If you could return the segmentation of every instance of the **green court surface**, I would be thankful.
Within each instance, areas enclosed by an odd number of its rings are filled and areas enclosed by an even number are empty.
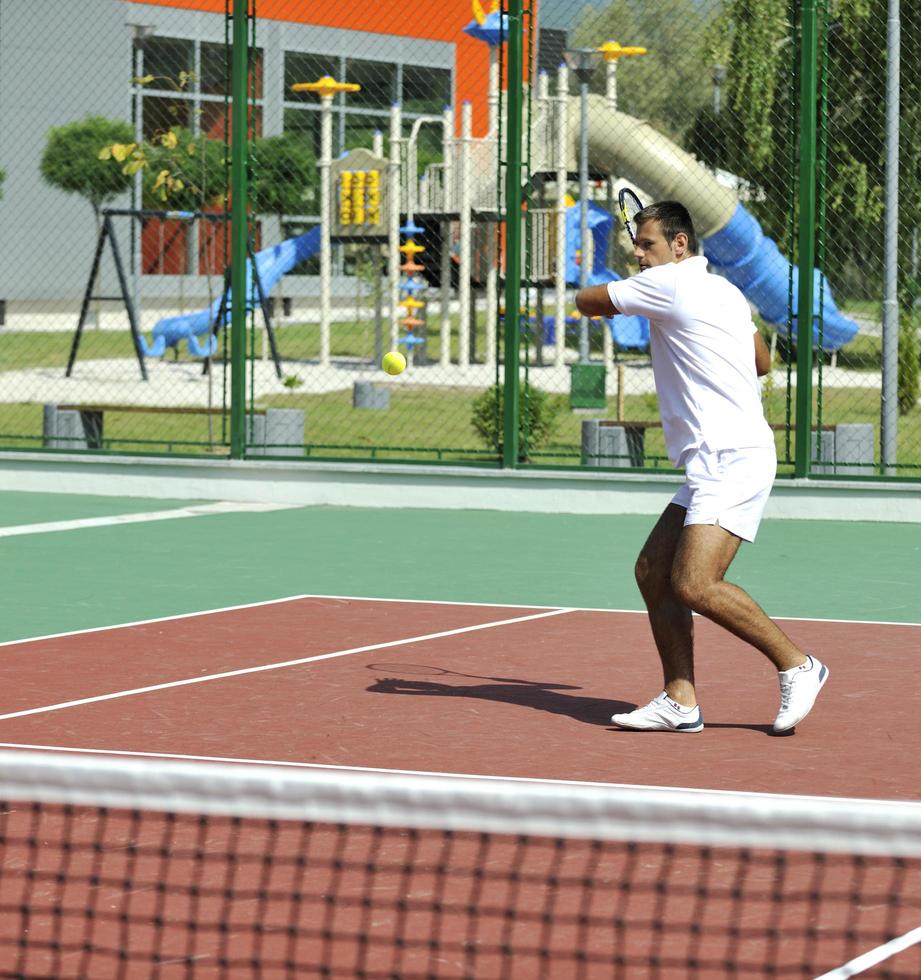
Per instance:
[[[232,513],[24,534],[0,539],[6,576],[0,607],[0,640],[8,641],[306,594],[629,609],[643,609],[633,578],[634,558],[655,519],[649,516],[584,516],[480,511],[408,510],[313,507],[257,513]],[[750,591],[772,616],[917,623],[921,617],[921,524],[776,521],[764,521],[757,544],[744,546],[728,577]],[[161,511],[181,507],[184,502],[43,494],[4,493],[0,495],[0,526]]]
[[[154,500],[143,498],[120,498],[84,495],[67,495],[8,491],[0,494],[0,527],[10,527],[29,524],[75,520],[98,517],[161,511],[187,506],[196,502],[185,500]]]

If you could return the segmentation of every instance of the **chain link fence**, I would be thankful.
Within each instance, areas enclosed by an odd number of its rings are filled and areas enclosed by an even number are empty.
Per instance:
[[[495,461],[498,291],[498,37],[468,1],[446,3],[439,18],[417,23],[401,3],[304,5],[293,0],[249,4],[247,99],[246,453],[299,457]],[[4,140],[3,169],[0,355],[0,443],[4,448],[226,454],[231,450],[231,146],[233,25],[231,3],[104,0],[48,6],[4,0],[2,12],[2,130],[23,135]],[[393,378],[380,369],[382,355],[400,351],[410,367]]]
[[[563,252],[557,257],[555,296],[547,279],[531,276],[529,318],[545,324],[542,347],[535,329],[528,346],[530,384],[548,391],[554,387],[547,361],[570,366],[568,404],[556,404],[549,432],[531,443],[534,462],[638,468],[667,466],[648,351],[648,323],[638,317],[589,322],[572,309],[570,288],[635,274],[631,244],[617,216],[617,191],[626,186],[645,202],[677,198],[689,207],[710,266],[741,288],[773,356],[773,369],[763,382],[764,412],[775,431],[782,472],[797,472],[796,422],[810,434],[803,444],[810,473],[843,475],[921,475],[921,407],[919,397],[918,206],[921,201],[917,64],[921,49],[918,11],[903,9],[900,27],[901,78],[887,94],[887,73],[897,69],[885,3],[814,2],[815,63],[803,58],[805,3],[776,0],[666,0],[653,6],[617,0],[585,8],[558,37],[539,35],[553,55],[540,54],[529,95],[537,121],[528,141],[533,152],[526,194],[535,211],[533,268],[553,268],[552,258],[539,253],[539,219],[549,195],[561,213],[557,235],[565,235],[565,277],[559,275]],[[798,331],[801,257],[806,246],[814,253],[814,328],[811,349],[804,350]],[[815,210],[807,211],[803,156],[817,173]],[[803,140],[810,100],[817,106],[815,141]],[[900,124],[900,137],[886,136],[887,108]],[[886,202],[887,161],[898,179]]]
[[[802,210],[803,4],[772,0],[673,0],[571,5],[562,21],[551,7],[445,0],[436,19],[389,0],[373,5],[250,0],[243,65],[235,87],[231,0],[99,0],[51,6],[4,0],[0,15],[0,123],[3,133],[0,192],[0,444],[3,448],[226,455],[233,451],[233,401],[243,402],[245,456],[499,464],[512,426],[519,426],[519,464],[643,469],[667,467],[648,350],[648,323],[636,317],[588,322],[574,311],[577,287],[636,272],[616,204],[619,189],[630,186],[645,201],[675,197],[688,203],[712,266],[742,287],[775,360],[762,392],[785,472],[797,470],[796,420],[809,417],[811,470],[820,474],[921,476],[918,276],[921,14],[902,4],[898,202],[887,205],[887,73],[894,65],[884,0],[818,0],[815,71],[817,204],[813,222]],[[517,313],[520,398],[511,414],[505,404],[507,258],[506,179],[519,157],[522,165],[522,280]],[[804,222],[814,231],[816,320],[811,356],[811,405],[798,330],[798,274]],[[234,380],[231,216],[237,196],[246,202],[245,320],[236,352],[245,381]],[[234,95],[245,102],[247,171],[235,185],[231,168]],[[522,82],[509,70],[509,14],[521,37]],[[392,377],[379,366],[386,351],[401,351],[409,366]],[[520,130],[508,109],[521,102]]]

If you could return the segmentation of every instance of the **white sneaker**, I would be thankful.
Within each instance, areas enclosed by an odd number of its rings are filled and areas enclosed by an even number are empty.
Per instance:
[[[809,656],[804,664],[778,674],[780,686],[781,702],[780,709],[773,726],[774,732],[788,731],[805,718],[811,710],[819,692],[828,678],[829,669],[815,657]]]
[[[702,714],[698,705],[688,709],[673,700],[664,692],[647,704],[628,713],[614,714],[611,719],[614,724],[627,729],[647,731],[670,731],[696,733],[704,728]]]

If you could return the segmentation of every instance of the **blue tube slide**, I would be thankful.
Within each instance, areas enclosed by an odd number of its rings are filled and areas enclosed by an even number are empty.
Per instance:
[[[787,332],[788,297],[791,263],[781,255],[775,242],[764,235],[758,221],[739,203],[727,224],[703,242],[704,252],[709,261],[743,292],[765,320]],[[814,316],[822,315],[821,347],[827,351],[834,351],[851,341],[858,331],[858,325],[841,314],[834,301],[828,281],[823,279],[819,270],[814,270]],[[799,285],[799,269],[792,266],[794,309]],[[819,323],[813,322],[814,345],[820,346]],[[794,315],[792,326],[794,340],[797,334],[797,319]]]
[[[589,202],[588,215],[589,231],[593,238],[593,263],[588,279],[588,285],[598,285],[621,279],[617,273],[605,266],[605,261],[610,230],[614,219],[610,213],[593,202]],[[622,349],[645,349],[649,343],[649,324],[646,318],[635,316],[617,316],[605,320],[615,344]],[[580,280],[580,265],[576,254],[581,248],[581,230],[580,207],[576,204],[566,209],[566,280],[569,285],[578,287]]]
[[[765,236],[758,221],[739,203],[727,225],[703,241],[704,253],[715,270],[723,274],[738,287],[766,321],[786,332],[789,281],[792,270],[794,305],[798,292],[799,270],[781,255],[775,242]],[[822,315],[821,348],[833,352],[851,341],[858,332],[858,325],[838,311],[828,281],[814,270],[814,316]],[[593,202],[589,204],[589,227],[594,239],[594,263],[589,278],[590,286],[622,278],[612,270],[605,268],[604,262],[612,216]],[[649,340],[649,325],[645,317],[614,317],[607,321],[615,343],[622,348],[647,348]],[[567,208],[567,282],[571,285],[579,285],[579,268],[576,253],[580,245],[580,226],[579,205]],[[819,347],[819,323],[813,325],[814,344]],[[792,324],[794,340],[797,332],[797,319],[794,315]]]
[[[222,296],[218,296],[210,307],[193,313],[163,318],[155,326],[152,332],[153,342],[149,344],[144,337],[140,338],[143,352],[146,356],[161,357],[168,348],[176,348],[182,340],[186,340],[189,351],[193,356],[205,357],[214,353],[216,342],[213,327],[220,314]],[[320,227],[315,227],[306,233],[262,250],[255,255],[256,267],[264,293],[268,294],[281,277],[297,265],[317,252],[320,246]],[[258,299],[253,280],[252,262],[248,261],[246,271],[247,312],[252,310]],[[230,321],[230,293],[228,293],[228,303],[222,326]]]

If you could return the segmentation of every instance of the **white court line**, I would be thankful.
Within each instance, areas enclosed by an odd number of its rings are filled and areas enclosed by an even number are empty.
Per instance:
[[[0,641],[0,647],[29,644],[49,640],[155,624],[262,607],[270,605],[313,599],[359,602],[390,603],[507,609],[531,609],[538,610],[557,609],[561,607],[530,603],[496,603],[490,602],[439,600],[420,598],[397,598],[320,594],[307,593],[284,597],[153,618],[5,641]],[[808,617],[792,617],[772,613],[772,619],[793,622],[811,622],[832,624],[921,627],[921,622],[831,619]],[[598,613],[646,615],[646,610],[613,608],[566,606],[569,611]]]
[[[272,605],[314,599],[330,599],[338,601],[403,603],[421,605],[440,605],[464,607],[477,607],[503,609],[528,609],[539,610],[558,609],[562,607],[527,604],[508,604],[410,599],[384,599],[364,597],[336,596],[312,594],[297,595],[192,612],[104,626],[88,628],[14,640],[0,641],[0,647],[17,645],[108,631],[112,631],[166,622],[170,622],[251,609]],[[637,612],[634,610],[606,610],[610,611]]]
[[[839,967],[821,975],[815,980],[845,980],[862,972],[921,942],[921,926],[884,944],[866,952]]]
[[[571,608],[556,608],[552,610],[526,616],[480,624],[337,651],[319,655],[200,676],[54,704],[4,714],[0,714],[0,721],[57,711],[79,706],[174,688],[291,667],[350,655],[403,646],[502,626],[511,625],[573,612]]]
[[[294,508],[301,505],[219,501],[166,510],[134,513],[21,525],[0,527],[0,537],[7,537],[139,523],[221,514],[248,512],[265,512]]]
[[[662,794],[702,795],[709,796],[716,795],[727,798],[806,801],[825,807],[830,799],[835,804],[871,804],[877,807],[905,808],[905,801],[869,798],[827,797],[803,794],[786,794],[754,791],[660,785],[655,786],[571,779],[448,772],[437,770],[418,770],[248,758],[93,748],[21,743],[0,742],[0,749],[9,749],[71,754],[250,765],[258,766],[405,776],[432,776],[462,780],[471,779],[530,784],[571,785],[612,789],[653,789]]]

